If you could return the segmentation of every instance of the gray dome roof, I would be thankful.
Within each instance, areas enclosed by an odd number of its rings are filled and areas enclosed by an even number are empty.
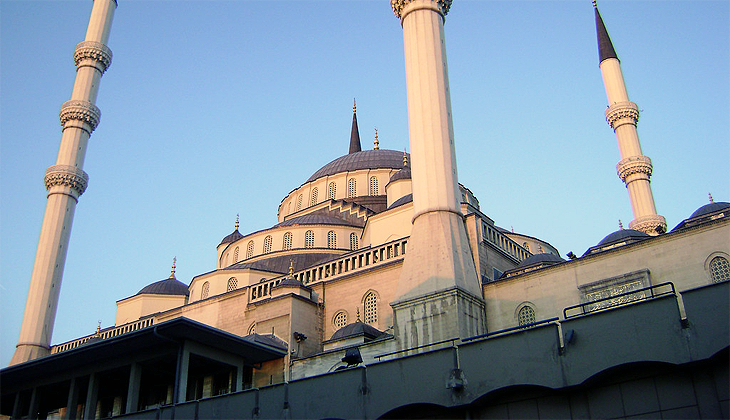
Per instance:
[[[352,223],[337,217],[329,216],[321,214],[308,214],[287,220],[286,220],[274,226],[275,227],[297,225],[314,225],[318,224],[323,225],[336,225],[353,226]]]
[[[187,286],[173,277],[171,277],[148,285],[141,289],[136,295],[147,294],[170,295],[182,295],[187,296],[190,294]]]
[[[336,159],[327,164],[314,173],[306,182],[310,182],[325,176],[332,175],[338,173],[363,169],[374,169],[385,168],[398,169],[403,168],[403,152],[391,150],[379,149],[377,150],[369,150],[351,153]]]
[[[332,336],[330,340],[333,341],[355,336],[364,335],[368,338],[371,339],[375,338],[383,334],[382,332],[375,328],[371,326],[360,321],[355,322],[347,325],[337,330]]]
[[[393,202],[387,209],[391,209],[408,203],[413,201],[413,197],[412,193],[404,196]]]
[[[234,232],[228,235],[224,238],[223,239],[219,245],[219,246],[224,244],[231,243],[232,243],[243,237],[243,235],[236,229]]]
[[[549,253],[539,253],[531,256],[520,262],[517,268],[526,267],[537,264],[547,265],[551,265],[566,261],[559,256]]]
[[[389,183],[404,179],[411,179],[411,171],[410,167],[407,166],[402,169],[391,176],[389,180]]]
[[[627,239],[634,240],[642,240],[650,237],[651,236],[643,232],[632,229],[621,229],[608,235],[601,240],[596,246],[601,246]]]
[[[719,211],[730,208],[730,203],[726,202],[714,202],[702,206],[694,212],[693,211],[692,215],[688,218],[691,219],[702,216]]]

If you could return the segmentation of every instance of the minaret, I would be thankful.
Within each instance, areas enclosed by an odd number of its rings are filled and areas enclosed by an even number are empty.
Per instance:
[[[620,179],[626,184],[634,216],[634,220],[630,222],[630,228],[644,232],[651,235],[655,235],[665,232],[667,227],[664,217],[657,214],[650,183],[650,179],[652,172],[652,163],[649,157],[643,156],[636,127],[639,117],[639,110],[636,104],[630,101],[625,85],[619,61],[594,0],[593,1],[597,31],[600,67],[605,87],[609,105],[605,112],[607,122],[614,130],[618,143],[621,159],[617,165],[617,172]]]
[[[74,212],[79,197],[87,187],[88,175],[82,170],[88,139],[100,120],[100,111],[95,105],[101,76],[110,65],[112,57],[111,50],[106,46],[114,13],[117,6],[116,0],[94,0],[85,40],[76,46],[74,57],[77,73],[70,100],[61,105],[60,118],[62,129],[62,137],[56,164],[47,169],[44,180],[48,192],[46,209],[43,221],[18,343],[10,365],[32,360],[49,354],[60,288]]]
[[[443,25],[452,0],[391,0],[392,9],[401,22],[403,30],[405,58],[413,198],[413,226],[396,292],[396,300],[390,304],[394,310],[394,329],[400,348],[410,348],[447,339],[482,334],[485,330],[485,314],[480,283],[472,256],[461,211],[458,184]]]
[[[361,144],[360,142],[358,126],[356,114],[356,104],[354,99],[353,101],[353,117],[351,131],[351,136],[349,148],[349,154],[355,153],[361,151]]]

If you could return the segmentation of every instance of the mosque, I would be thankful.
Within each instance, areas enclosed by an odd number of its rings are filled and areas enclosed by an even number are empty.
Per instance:
[[[99,81],[112,60],[107,43],[116,0],[95,0],[86,39],[76,47],[77,78],[72,99],[62,106],[63,137],[58,162],[47,170],[48,203],[18,346],[10,366],[0,371],[2,390],[0,413],[5,418],[496,418],[623,418],[635,415],[674,418],[729,418],[730,392],[728,382],[730,251],[730,203],[710,200],[671,230],[656,210],[650,186],[652,161],[642,154],[637,131],[639,108],[629,99],[617,55],[594,1],[600,66],[607,95],[606,120],[615,133],[621,154],[616,173],[627,188],[635,219],[579,255],[569,253],[566,260],[547,240],[497,226],[468,187],[457,180],[445,60],[443,22],[451,5],[451,0],[391,0],[404,31],[411,152],[380,149],[376,131],[373,149],[363,150],[354,105],[350,138],[341,142],[344,155],[324,165],[283,197],[277,208],[278,224],[253,232],[223,232],[211,271],[197,275],[187,285],[176,278],[174,261],[170,275],[118,300],[115,325],[65,343],[50,344],[72,212],[86,185],[87,174],[81,169],[86,143],[99,120],[95,102]]]

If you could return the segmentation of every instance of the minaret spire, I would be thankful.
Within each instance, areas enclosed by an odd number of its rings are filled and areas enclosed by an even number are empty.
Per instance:
[[[355,153],[361,151],[361,145],[360,140],[357,120],[356,113],[356,106],[355,99],[353,99],[353,116],[351,132],[351,136],[349,148],[349,154]]]
[[[618,176],[625,184],[628,191],[634,218],[629,224],[630,228],[644,232],[651,235],[655,235],[665,232],[667,227],[665,219],[657,213],[650,183],[653,168],[651,159],[642,153],[637,130],[637,124],[639,117],[639,109],[637,105],[630,101],[617,55],[611,42],[594,0],[594,5],[600,62],[599,64],[606,92],[609,105],[605,112],[606,120],[615,132],[621,158],[616,167]]]
[[[89,137],[99,123],[100,111],[95,105],[101,77],[111,63],[111,50],[106,46],[116,5],[116,0],[95,0],[84,41],[77,45],[74,54],[74,59],[77,69],[71,99],[61,105],[60,118],[62,129],[62,138],[56,163],[47,169],[44,181],[48,191],[45,211],[18,343],[10,365],[26,362],[49,354],[63,272],[75,208],[79,198],[85,190],[88,182],[88,175],[82,170]]]

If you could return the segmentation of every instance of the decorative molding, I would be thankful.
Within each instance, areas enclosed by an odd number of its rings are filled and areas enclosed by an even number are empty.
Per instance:
[[[620,125],[628,123],[635,125],[639,119],[639,111],[638,107],[635,103],[628,101],[623,102],[618,102],[611,105],[606,109],[605,114],[607,123],[615,130]]]
[[[646,174],[647,178],[651,177],[653,168],[651,160],[649,157],[642,155],[634,156],[623,159],[616,165],[617,173],[620,179],[625,183],[628,176],[641,173]]]
[[[81,196],[87,187],[89,177],[84,171],[75,167],[66,165],[55,165],[47,168],[44,180],[47,191],[48,190],[55,186],[61,186],[70,188],[77,193],[75,197]]]
[[[66,123],[73,120],[80,121],[87,124],[90,127],[89,134],[94,131],[100,121],[101,111],[92,103],[88,101],[78,100],[71,100],[62,104],[60,114],[60,121],[62,126],[66,127]]]
[[[102,43],[91,41],[83,41],[76,45],[74,56],[74,60],[77,68],[84,66],[90,66],[96,68],[103,74],[108,69],[111,64],[112,58],[112,52],[107,46]]]
[[[646,233],[650,235],[656,235],[667,231],[667,225],[664,217],[656,214],[652,214],[650,215],[640,216],[630,222],[629,227],[632,229]]]
[[[411,3],[418,0],[391,0],[391,6],[393,10],[395,15],[401,20],[403,16],[402,13],[405,7]],[[442,16],[446,16],[452,4],[453,0],[426,0],[428,1],[438,8]]]

